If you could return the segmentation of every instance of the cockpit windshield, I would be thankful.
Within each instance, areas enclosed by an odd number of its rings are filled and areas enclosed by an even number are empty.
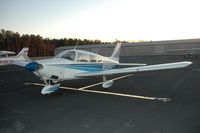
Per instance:
[[[59,54],[54,58],[63,58],[73,61],[75,60],[76,54],[74,51],[66,51],[68,52],[64,52]]]

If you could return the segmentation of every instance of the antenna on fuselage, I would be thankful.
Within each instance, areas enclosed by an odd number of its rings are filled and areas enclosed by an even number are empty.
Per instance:
[[[76,50],[76,46],[77,47],[79,43],[79,39],[76,45],[75,44],[74,50]]]

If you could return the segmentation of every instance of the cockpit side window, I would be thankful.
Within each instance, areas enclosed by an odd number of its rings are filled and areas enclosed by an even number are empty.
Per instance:
[[[76,54],[74,51],[66,51],[68,52],[61,53],[61,54],[56,56],[56,58],[63,58],[73,61],[75,60]]]
[[[103,61],[100,59],[98,59],[97,62],[100,63]]]
[[[90,60],[89,55],[84,53],[78,53],[77,58],[77,60],[75,61],[80,62],[89,62]]]
[[[90,62],[97,62],[98,59],[97,56],[93,55],[90,55]]]
[[[90,55],[90,62],[98,62],[98,63],[102,62],[101,58],[97,55]]]

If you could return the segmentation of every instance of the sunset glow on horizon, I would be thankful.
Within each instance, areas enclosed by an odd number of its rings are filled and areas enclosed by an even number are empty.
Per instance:
[[[0,7],[2,11],[0,13],[0,29],[11,30],[15,32],[19,32],[21,34],[33,34],[40,35],[45,38],[70,38],[91,39],[93,40],[98,39],[104,41],[113,41],[116,39],[128,41],[129,40],[170,40],[177,39],[200,38],[200,20],[199,16],[200,10],[199,6],[200,2],[197,0],[170,0],[166,1],[154,0],[149,1],[147,0],[126,0],[122,1],[118,0],[78,0],[74,1],[70,0],[61,0],[53,1],[45,0],[41,1],[37,0],[0,0]]]

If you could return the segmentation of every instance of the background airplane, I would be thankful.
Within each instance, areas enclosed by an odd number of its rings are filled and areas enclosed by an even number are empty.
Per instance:
[[[186,49],[171,49],[167,51],[172,52],[182,52],[180,51],[185,52],[184,58],[193,58],[197,59],[198,57],[199,52],[200,54],[200,48],[190,48]]]
[[[12,62],[16,61],[19,60],[17,61],[21,60],[25,60],[24,56],[22,55],[27,55],[29,48],[23,48],[19,53],[18,55],[14,56],[8,56],[10,55],[14,55],[15,53],[16,52],[6,51],[0,51],[0,66],[12,64]]]
[[[119,63],[119,58],[121,45],[122,44],[118,43],[115,48],[111,56],[112,57],[107,57],[94,53],[86,51],[76,49],[63,51],[63,52],[57,55],[51,59],[47,59],[32,61],[27,55],[23,55],[26,61],[18,61],[14,62],[14,64],[25,67],[25,69],[32,72],[40,78],[45,84],[32,83],[30,84],[44,86],[41,92],[43,94],[49,94],[55,92],[59,87],[64,89],[68,89],[82,91],[97,93],[109,94],[112,92],[102,92],[91,90],[86,89],[98,85],[102,85],[103,88],[108,88],[112,86],[114,81],[131,76],[135,73],[151,71],[163,70],[170,69],[183,68],[191,64],[192,62],[187,61],[171,63],[162,64],[154,65],[149,65],[137,63]],[[102,77],[102,82],[77,89],[66,87],[60,87],[60,82],[67,80],[71,80],[83,78],[94,77],[98,77]],[[113,75],[118,74],[129,74],[124,76],[113,79],[108,79],[108,76]],[[134,97],[138,98],[139,96],[123,94],[119,94],[127,97]],[[145,97],[143,96],[139,98],[155,100],[159,98]],[[130,66],[127,68],[118,68],[121,66]],[[113,92],[112,95],[120,95]],[[132,67],[136,65],[138,67]]]
[[[15,55],[17,53],[10,51],[0,51],[0,58],[7,57],[9,57],[11,55]]]

